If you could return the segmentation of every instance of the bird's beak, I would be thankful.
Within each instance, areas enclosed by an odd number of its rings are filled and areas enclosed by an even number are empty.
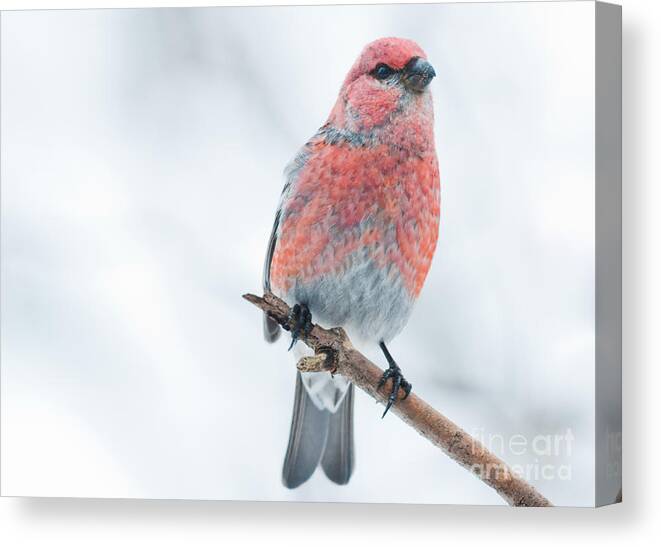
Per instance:
[[[406,88],[418,92],[422,92],[436,75],[435,70],[429,62],[421,58],[413,58],[404,68],[402,78],[403,83]]]

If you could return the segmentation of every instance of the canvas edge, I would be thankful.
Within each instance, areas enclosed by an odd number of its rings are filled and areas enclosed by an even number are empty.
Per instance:
[[[622,179],[622,9],[619,5],[595,2],[595,256],[595,507],[621,502],[622,497]]]

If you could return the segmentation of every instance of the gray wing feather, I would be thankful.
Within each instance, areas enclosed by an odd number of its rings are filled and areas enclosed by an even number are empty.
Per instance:
[[[284,463],[282,478],[284,486],[288,488],[295,488],[307,480],[314,472],[319,463],[325,445],[329,422],[330,412],[318,409],[313,403],[303,385],[301,373],[297,372],[294,406],[289,441]]]
[[[354,462],[353,417],[353,394],[354,388],[351,383],[344,398],[336,412],[330,415],[327,437],[321,464],[326,476],[335,483],[343,485],[348,483],[353,470]]]
[[[285,184],[280,197],[280,202],[269,241],[263,272],[263,287],[265,291],[271,291],[270,280],[270,274],[272,258],[277,242],[277,238],[280,221],[283,215],[288,195],[298,175],[299,170],[305,165],[309,156],[307,145],[297,153],[294,158],[287,166],[285,170]],[[281,334],[281,330],[278,324],[266,315],[264,317],[264,333],[265,339],[269,342],[275,342]]]
[[[265,291],[270,291],[270,270],[272,258],[277,241],[277,234],[281,212],[281,210],[277,211],[267,250],[264,266],[263,275],[263,287]],[[277,322],[264,314],[263,319],[263,330],[265,339],[271,343],[275,342],[279,337],[281,333],[281,330]]]

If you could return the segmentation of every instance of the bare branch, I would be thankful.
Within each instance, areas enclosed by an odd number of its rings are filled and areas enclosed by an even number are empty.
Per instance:
[[[533,487],[513,472],[502,460],[491,453],[479,442],[412,392],[405,400],[400,399],[392,409],[394,413],[459,464],[473,473],[484,482],[493,488],[512,506],[548,507],[553,505]],[[297,366],[301,371],[328,371],[341,374],[376,400],[385,404],[389,391],[389,380],[381,390],[376,389],[383,371],[354,348],[342,328],[327,329],[314,325],[308,335],[301,334],[300,340],[315,351],[315,356],[301,359]],[[285,302],[268,292],[262,297],[250,294],[243,295],[244,298],[261,309],[286,329],[290,329],[290,308]]]

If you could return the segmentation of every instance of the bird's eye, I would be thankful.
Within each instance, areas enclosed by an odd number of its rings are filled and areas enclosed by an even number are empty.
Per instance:
[[[372,72],[372,74],[375,78],[379,80],[383,80],[391,76],[395,73],[395,70],[385,64],[381,63],[376,66]]]

